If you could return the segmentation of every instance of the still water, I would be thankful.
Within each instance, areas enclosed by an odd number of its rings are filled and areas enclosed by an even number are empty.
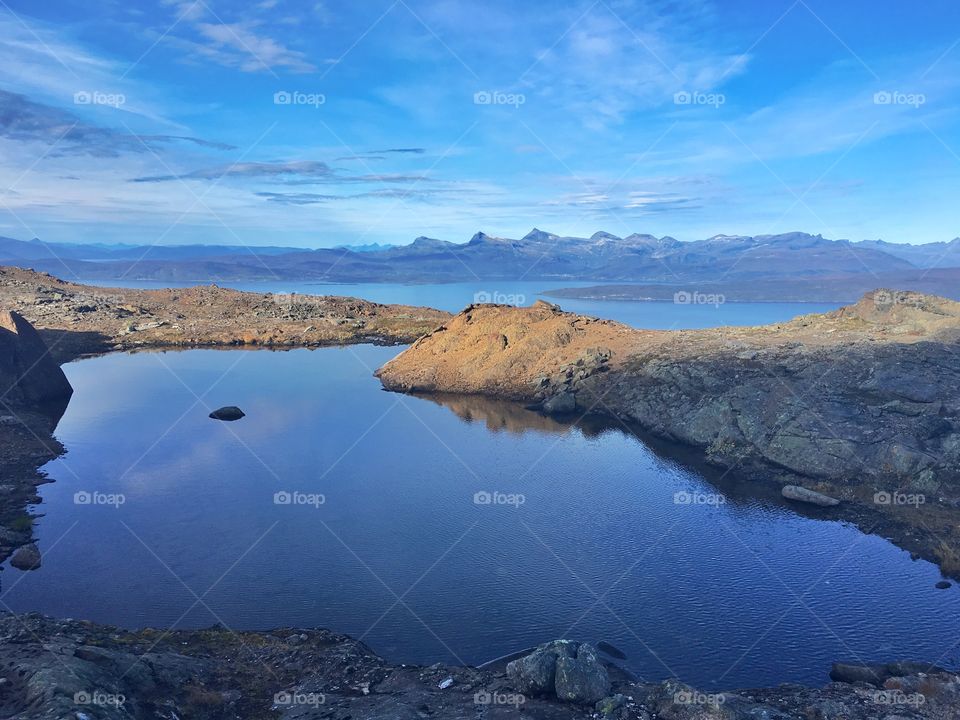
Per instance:
[[[761,497],[695,466],[669,447],[656,450],[625,428],[592,423],[561,424],[513,405],[470,398],[418,398],[384,392],[370,374],[399,348],[359,346],[283,352],[197,350],[175,353],[119,354],[74,362],[64,367],[76,392],[56,432],[69,452],[45,468],[55,482],[42,487],[37,532],[44,565],[30,574],[4,569],[2,602],[12,608],[133,627],[202,627],[217,623],[239,629],[318,625],[354,635],[394,662],[475,664],[558,637],[610,642],[627,654],[627,668],[648,681],[675,675],[704,688],[770,685],[788,681],[822,685],[832,660],[922,659],[956,665],[960,618],[960,592],[935,590],[938,571],[885,541],[849,526],[800,516],[774,497]],[[238,404],[248,416],[235,424],[208,420],[210,408]]]

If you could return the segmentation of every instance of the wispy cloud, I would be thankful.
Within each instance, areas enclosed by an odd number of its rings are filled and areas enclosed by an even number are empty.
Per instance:
[[[143,183],[157,183],[178,180],[216,180],[222,178],[235,178],[279,181],[289,185],[333,184],[346,183],[418,183],[431,181],[426,175],[406,174],[372,174],[354,175],[344,174],[322,161],[310,160],[299,161],[241,162],[194,170],[178,174],[135,177],[130,182]]]
[[[127,130],[121,130],[89,124],[72,113],[30,100],[22,95],[0,90],[0,137],[23,142],[37,142],[56,147],[48,153],[50,157],[62,157],[68,155],[87,155],[97,157],[117,157],[123,154],[147,152],[155,146],[180,141],[212,149],[225,150],[233,149],[231,145],[183,135],[151,134],[134,134]]]
[[[226,67],[238,69],[243,72],[254,72],[284,70],[296,73],[311,73],[317,71],[317,65],[302,51],[293,49],[276,37],[271,35],[262,17],[269,18],[276,2],[262,2],[246,9],[248,18],[226,21],[204,1],[169,0],[166,4],[172,5],[177,19],[176,28],[160,38],[164,42],[178,47],[192,57],[215,62]],[[321,64],[329,64],[333,60],[325,59]]]

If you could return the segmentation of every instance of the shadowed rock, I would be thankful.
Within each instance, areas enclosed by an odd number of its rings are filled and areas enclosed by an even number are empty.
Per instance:
[[[0,395],[7,406],[34,406],[65,400],[72,395],[73,390],[63,372],[51,356],[45,343],[32,325],[16,312],[0,310]]]

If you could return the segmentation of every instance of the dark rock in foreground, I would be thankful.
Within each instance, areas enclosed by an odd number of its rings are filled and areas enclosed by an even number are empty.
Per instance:
[[[73,391],[64,373],[51,356],[45,343],[32,325],[16,312],[2,311],[0,315],[0,395],[3,399],[3,407],[32,406],[58,401],[71,396]]]
[[[235,421],[245,417],[245,413],[236,406],[225,406],[210,413],[209,418],[222,421]]]
[[[520,659],[509,674],[466,667],[390,665],[356,640],[321,629],[236,632],[221,627],[195,631],[125,630],[83,622],[39,616],[1,614],[0,619],[0,717],[21,720],[148,720],[177,718],[195,720],[262,720],[282,718],[345,720],[482,720],[809,720],[956,720],[960,701],[960,676],[918,663],[890,663],[872,674],[869,682],[833,682],[819,689],[784,684],[778,688],[706,693],[673,679],[658,683],[636,683],[617,678],[600,688],[607,670],[597,670],[592,646],[566,641],[553,641]],[[537,694],[552,687],[564,693],[571,680],[582,701],[564,702]],[[577,666],[597,683],[574,678]],[[587,695],[605,692],[596,703],[587,704]],[[521,681],[540,691],[527,693],[519,687]]]

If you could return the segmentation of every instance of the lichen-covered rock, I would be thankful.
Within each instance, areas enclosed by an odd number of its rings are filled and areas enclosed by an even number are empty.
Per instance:
[[[558,640],[538,647],[528,655],[508,663],[506,670],[509,678],[520,692],[535,695],[555,695],[555,679],[558,656],[571,657],[576,654],[576,644],[563,640]]]
[[[555,690],[557,698],[564,702],[584,704],[594,704],[609,693],[611,685],[607,670],[599,659],[596,651],[590,644],[582,643],[577,646],[575,657],[559,656],[556,663]]]

